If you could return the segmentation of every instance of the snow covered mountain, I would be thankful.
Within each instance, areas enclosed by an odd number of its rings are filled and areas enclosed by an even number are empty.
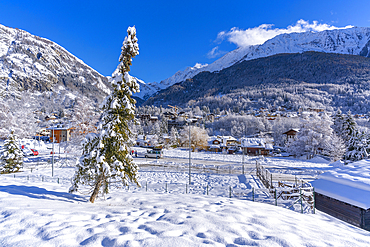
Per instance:
[[[27,90],[42,92],[47,91],[59,92],[61,90],[69,91],[74,94],[79,93],[97,101],[101,100],[110,90],[107,78],[90,67],[59,45],[47,39],[36,36],[22,30],[7,27],[0,24],[0,94],[13,94],[17,95],[20,91]]]
[[[179,71],[172,76],[158,83],[158,88],[168,87],[176,83],[184,81],[193,77],[203,71],[213,72],[222,70],[240,62],[285,53],[301,53],[306,51],[310,51],[345,54],[358,55],[370,57],[370,28],[365,28],[356,27],[347,29],[328,30],[320,32],[311,32],[299,33],[281,34],[267,41],[263,44],[245,47],[241,47],[228,53],[211,64],[202,65],[198,64],[193,67],[189,67],[183,71]]]

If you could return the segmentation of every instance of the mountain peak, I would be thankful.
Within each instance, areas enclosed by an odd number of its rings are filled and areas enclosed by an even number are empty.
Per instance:
[[[45,38],[38,37],[20,29],[7,27],[0,24],[0,91],[16,94],[20,91],[25,90],[37,91],[41,92],[46,91],[58,91],[61,86],[72,91],[79,91],[80,93],[96,100],[101,100],[104,96],[110,92],[109,85],[106,77],[105,77],[87,65],[81,60],[73,55],[61,46]]]
[[[160,82],[160,85],[168,87],[191,78],[200,73],[206,71],[211,72],[220,71],[240,62],[285,53],[302,53],[308,51],[357,55],[370,57],[370,28],[362,27],[352,27],[345,29],[339,29],[327,30],[319,32],[314,32],[310,31],[301,33],[290,33],[280,34],[260,45],[240,47],[226,54],[222,57],[214,62],[208,65],[189,67],[183,71],[179,71],[172,76]]]

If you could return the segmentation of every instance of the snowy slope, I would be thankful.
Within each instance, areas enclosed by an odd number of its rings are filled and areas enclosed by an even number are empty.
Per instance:
[[[54,180],[50,179],[50,168],[40,169],[22,175],[30,175],[30,178],[14,178],[10,175],[3,175],[0,184],[0,246],[7,246],[162,246],[300,246],[368,246],[370,239],[369,232],[353,226],[320,212],[313,214],[302,214],[278,207],[251,201],[215,196],[187,194],[183,191],[179,193],[172,193],[171,188],[182,179],[186,180],[186,174],[170,172],[166,173],[140,172],[142,180],[165,181],[169,183],[168,194],[161,190],[156,192],[131,189],[114,190],[104,198],[99,198],[94,204],[88,203],[88,194],[68,194],[69,179],[73,172],[73,168],[56,168]],[[56,178],[66,177],[58,182]],[[210,180],[215,176],[205,176]],[[41,175],[46,181],[42,181]],[[34,176],[38,176],[37,181]]]
[[[328,30],[320,32],[311,32],[299,33],[281,34],[267,41],[263,44],[245,47],[241,47],[228,53],[211,64],[207,65],[197,65],[193,67],[189,67],[183,71],[179,71],[172,76],[162,81],[158,85],[160,88],[172,86],[174,84],[193,77],[199,73],[205,71],[213,72],[222,70],[242,61],[255,59],[283,53],[301,53],[307,51],[311,51],[357,55],[370,57],[370,28],[363,28],[355,27],[355,28],[332,30]]]
[[[58,90],[57,84],[62,85],[72,91],[78,90],[92,96],[98,96],[102,97],[110,91],[106,78],[90,67],[59,45],[49,40],[31,34],[25,31],[4,26],[0,24],[0,91],[12,91],[16,92],[20,90],[43,91]]]

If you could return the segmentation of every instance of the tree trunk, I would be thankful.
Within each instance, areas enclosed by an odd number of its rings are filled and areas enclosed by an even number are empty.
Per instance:
[[[101,174],[98,177],[98,179],[95,186],[94,190],[89,200],[90,200],[91,203],[94,203],[95,200],[98,195],[100,188],[102,185],[103,180],[104,176],[105,175]]]

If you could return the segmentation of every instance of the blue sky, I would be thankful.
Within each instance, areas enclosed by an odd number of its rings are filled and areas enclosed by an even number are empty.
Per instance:
[[[197,63],[210,63],[214,61],[226,52],[234,50],[240,45],[246,44],[242,42],[243,36],[233,34],[242,34],[244,30],[259,31],[254,27],[260,27],[264,24],[273,24],[268,30],[287,29],[288,26],[296,26],[299,20],[304,20],[311,24],[316,20],[318,25],[327,25],[341,27],[349,25],[365,27],[370,27],[370,0],[334,1],[317,0],[304,1],[300,0],[242,1],[207,1],[171,1],[167,0],[147,1],[111,1],[59,0],[49,1],[39,0],[35,1],[23,0],[0,0],[0,23],[6,26],[22,29],[38,36],[44,37],[58,43],[103,75],[111,75],[117,65],[121,46],[128,26],[136,25],[140,53],[134,60],[131,69],[131,74],[147,82],[160,81],[189,66],[193,66]],[[249,32],[247,42],[255,39],[249,35],[261,35],[257,32]]]

